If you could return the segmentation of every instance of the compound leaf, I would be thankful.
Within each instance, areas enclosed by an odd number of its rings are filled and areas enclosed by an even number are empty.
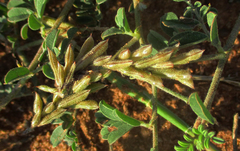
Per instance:
[[[13,8],[8,11],[8,14],[7,12],[9,22],[13,22],[14,23],[27,19],[29,15],[33,13],[33,11],[27,8],[19,7],[15,7],[17,8]]]
[[[11,69],[6,75],[5,78],[5,83],[13,82],[17,80],[19,80],[24,77],[28,75],[30,72],[28,69],[29,68],[23,67],[19,67]]]
[[[214,119],[210,113],[204,105],[201,100],[197,93],[195,92],[196,93],[192,93],[189,97],[189,101],[188,99],[190,106],[195,113],[201,118],[207,121],[212,124],[214,124]]]
[[[160,50],[168,46],[168,41],[161,35],[155,31],[154,30],[150,30],[149,35],[148,33],[147,39],[150,44],[152,44],[152,45],[155,49]]]

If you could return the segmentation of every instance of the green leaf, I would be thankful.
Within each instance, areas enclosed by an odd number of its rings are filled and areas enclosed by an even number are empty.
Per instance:
[[[95,122],[101,124],[105,121],[109,119],[108,118],[102,114],[102,112],[100,110],[96,112],[95,115],[96,119]]]
[[[23,0],[10,0],[7,5],[8,10],[9,9],[13,7],[30,7],[31,6],[30,3],[27,2]]]
[[[46,40],[46,45],[49,49],[53,51],[53,49],[56,43],[57,39],[59,33],[57,29],[55,29],[51,31],[47,36],[45,42]]]
[[[36,18],[34,14],[31,14],[28,18],[28,24],[30,29],[35,30],[39,30],[41,26],[42,26],[40,21]]]
[[[51,138],[50,136],[50,141],[53,146],[54,147],[58,146],[59,142],[60,144],[61,142],[66,134],[67,134],[68,130],[69,129],[65,129],[65,131],[62,127],[62,125],[58,126],[52,133]]]
[[[213,12],[208,12],[207,15],[207,22],[209,27],[211,28],[211,26],[214,20],[215,16],[217,16],[217,14]]]
[[[194,7],[198,8],[196,7],[201,7],[202,3],[200,1],[196,1],[194,4]]]
[[[54,74],[52,69],[50,65],[49,64],[45,64],[42,69],[43,73],[46,77],[50,79],[55,80]]]
[[[113,112],[115,108],[114,108],[106,103],[106,102],[102,100],[101,102],[100,100],[99,107],[99,108],[103,115],[110,119],[115,120],[116,118],[113,114]]]
[[[125,32],[132,32],[130,28],[126,17],[125,10],[123,7],[121,8],[119,8],[117,12],[117,14],[115,18],[115,21],[117,25],[119,28],[123,28]]]
[[[149,35],[148,33],[147,39],[150,44],[152,44],[152,45],[155,49],[160,50],[168,46],[168,41],[161,35],[155,31],[154,30],[150,30]]]
[[[34,4],[37,11],[38,17],[41,18],[42,18],[45,8],[46,4],[48,1],[49,0],[34,0]]]
[[[218,33],[217,17],[218,16],[215,16],[212,23],[210,30],[210,40],[213,46],[220,46],[221,44]]]
[[[124,122],[132,126],[140,126],[140,122],[137,120],[126,115],[122,113],[116,109],[115,110],[114,114],[118,116],[118,118],[119,118]]]
[[[225,143],[224,139],[217,137],[212,137],[212,141],[218,144],[221,144]]]
[[[186,151],[188,149],[186,147],[178,146],[174,146],[174,149],[177,151]]]
[[[59,118],[62,119],[64,121],[62,125],[62,128],[65,129],[69,129],[71,126],[74,120],[73,119],[71,115],[69,114],[65,114]]]
[[[203,5],[200,9],[200,14],[202,18],[204,18],[210,8],[210,6]]]
[[[124,30],[119,29],[114,27],[110,27],[112,28],[108,29],[102,33],[101,37],[103,38],[101,39],[105,39],[107,37],[112,35],[123,34],[125,33]]]
[[[190,106],[195,113],[201,118],[207,121],[212,124],[214,124],[214,119],[210,113],[204,105],[201,100],[197,93],[195,92],[196,93],[192,93],[189,97],[189,101],[188,99]]]
[[[96,3],[99,5],[107,1],[108,0],[96,0]]]
[[[178,18],[176,14],[172,12],[169,12],[165,14],[160,18],[160,26],[163,31],[168,35],[171,37],[174,35],[174,32],[178,32],[177,29],[173,28],[171,28],[164,26],[163,22],[165,21],[174,20],[178,20]]]
[[[110,133],[108,136],[108,139],[107,139],[110,145],[111,144],[112,144],[118,139],[126,133],[133,128],[133,127],[129,125],[122,122],[116,122],[112,124],[111,127],[113,127],[117,130],[114,130],[111,132]]]
[[[179,20],[171,20],[163,21],[162,23],[167,27],[175,28],[179,29],[183,29],[187,30],[188,29],[192,29],[196,27],[199,23],[200,22],[194,19],[181,19]]]
[[[179,2],[187,2],[187,0],[174,0],[172,1]]]
[[[26,22],[26,24],[22,26],[20,34],[23,40],[26,40],[28,37],[28,25]]]
[[[180,46],[186,46],[184,47],[195,45],[204,41],[207,40],[208,36],[203,33],[195,31],[184,31],[186,32],[182,32],[178,34],[177,34],[170,39],[169,42],[169,46],[172,46],[177,43],[180,42]]]
[[[27,19],[29,15],[33,13],[33,11],[27,8],[17,7],[15,8],[13,8],[9,10],[7,16],[8,14],[8,21],[14,23]]]
[[[24,77],[28,75],[29,75],[30,71],[29,72],[28,68],[24,67],[16,67],[18,68],[14,68],[9,71],[8,72],[6,75],[4,81],[5,79],[5,83],[13,82],[17,80],[19,80]]]
[[[193,18],[193,13],[194,15],[192,8],[189,6],[188,6],[185,11],[183,15],[183,17],[189,18]]]

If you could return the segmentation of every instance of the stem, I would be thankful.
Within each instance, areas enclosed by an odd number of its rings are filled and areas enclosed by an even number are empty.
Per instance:
[[[27,81],[27,79],[21,79],[17,84],[11,93],[0,101],[0,110],[4,108],[14,97],[15,96],[19,93],[21,89],[25,84]],[[51,29],[49,33],[54,29],[59,27],[59,26],[69,11],[74,1],[75,0],[68,0],[58,18],[54,24],[54,25]],[[30,72],[34,70],[37,66],[39,62],[38,60],[43,50],[41,45],[39,49],[38,50],[38,51],[30,64],[28,68],[30,71]]]
[[[154,151],[158,151],[158,127],[157,112],[157,90],[156,86],[152,85],[152,89],[153,97],[151,100],[152,104],[152,117],[150,122],[150,124],[152,120],[153,131],[152,129],[153,135],[153,149]]]
[[[182,95],[167,88],[163,86],[159,87],[161,86],[157,86],[158,88],[167,93],[171,95],[176,97],[177,98],[184,101],[186,103],[188,103],[188,98]]]
[[[240,31],[240,15],[239,15],[237,20],[230,34],[228,39],[227,40],[226,45],[222,48],[226,51],[230,51],[234,44],[234,42],[237,36],[238,36],[238,32]]]
[[[37,40],[26,44],[17,48],[16,50],[19,54],[19,52],[29,48],[29,47],[38,46],[36,45],[41,45],[41,44],[43,41],[43,39],[39,39],[41,40]]]
[[[233,150],[235,151],[239,150],[237,148],[237,138],[238,124],[238,120],[239,116],[237,112],[234,116],[233,127],[232,135],[233,143]]]
[[[118,55],[121,51],[132,46],[134,44],[139,40],[137,37],[133,37],[131,40],[118,50],[117,54],[116,52],[115,55],[109,60],[114,60]]]
[[[143,32],[141,22],[140,13],[138,8],[139,2],[139,0],[133,0],[134,11],[135,19],[135,24],[136,30],[138,27],[138,31],[140,35],[140,37],[139,42],[141,46],[143,44],[146,43],[143,37],[144,37],[143,34]]]

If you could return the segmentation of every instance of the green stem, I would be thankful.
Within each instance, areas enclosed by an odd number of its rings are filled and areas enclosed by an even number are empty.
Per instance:
[[[130,47],[134,44],[139,40],[137,37],[133,37],[131,40],[118,50],[117,54],[116,52],[115,55],[110,59],[113,60],[114,60],[122,50],[126,49]]]
[[[158,151],[158,127],[157,112],[157,90],[156,86],[152,85],[152,89],[153,97],[151,100],[152,104],[152,117],[150,123],[152,120],[153,131],[152,129],[153,135],[153,149],[154,151]]]
[[[185,101],[183,102],[188,103],[188,98],[182,95],[167,88],[163,86],[157,86],[158,88],[167,93],[173,96],[174,96],[179,99]]]
[[[234,42],[237,36],[238,36],[238,32],[240,31],[240,15],[239,15],[237,20],[230,34],[229,38],[228,38],[225,46],[223,47],[224,51],[230,51],[234,44]]]
[[[41,40],[37,40],[26,44],[17,48],[16,50],[19,54],[19,52],[27,49],[34,46],[41,45],[41,44],[43,41],[43,39],[39,39]]]

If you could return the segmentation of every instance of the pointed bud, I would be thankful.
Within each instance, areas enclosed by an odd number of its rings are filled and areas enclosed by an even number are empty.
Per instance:
[[[65,56],[65,64],[64,69],[65,73],[68,73],[74,61],[74,53],[72,47],[72,45],[70,44],[67,49]]]
[[[42,126],[50,123],[55,119],[56,119],[62,116],[66,110],[66,109],[59,108],[59,109],[54,110],[54,111],[42,118],[42,119],[39,125],[37,126]]]
[[[56,88],[53,88],[46,85],[39,85],[41,86],[37,86],[37,88],[45,92],[52,93],[54,93],[58,91]]]
[[[174,66],[174,64],[173,63],[168,61],[169,62],[164,62],[156,64],[151,66],[153,68],[163,69],[168,68],[173,68]]]
[[[128,67],[132,65],[133,63],[133,61],[131,60],[112,60],[114,61],[110,61],[106,64],[102,66],[104,67],[112,70],[115,70]]]
[[[80,102],[77,104],[73,106],[71,106],[71,108],[76,109],[80,109],[80,108],[84,109],[93,110],[98,109],[98,103],[96,101],[92,100],[86,100],[81,102]]]
[[[79,80],[77,81],[75,81],[75,82],[72,89],[74,94],[75,93],[76,93],[85,89],[90,83],[91,77],[88,75],[85,76]]]
[[[93,72],[89,72],[91,73],[89,74],[91,79],[90,82],[95,82],[99,81],[102,77],[102,74],[94,71],[91,71]]]
[[[88,52],[92,49],[94,45],[94,41],[92,37],[92,35],[90,35],[85,41],[81,48],[79,53],[75,60],[76,60],[77,63],[87,52]]]
[[[90,92],[90,90],[85,90],[80,92],[79,92],[68,96],[60,101],[57,108],[66,108],[73,105],[77,104],[82,101],[86,99],[88,96]]]
[[[108,46],[108,40],[104,40],[106,41],[103,41],[99,43],[86,54],[81,60],[77,62],[76,71],[84,69],[85,67],[94,61],[94,59],[101,55],[107,50]]]
[[[101,66],[105,64],[110,60],[112,56],[110,55],[106,56],[101,56],[97,58],[93,61],[93,65],[96,66]]]
[[[118,58],[121,60],[129,59],[131,56],[131,51],[129,49],[125,49],[123,50],[119,53]]]
[[[145,46],[144,46],[134,51],[132,55],[132,59],[135,61],[141,59],[141,58],[149,56],[152,52],[152,45],[147,45]]]
[[[35,98],[33,108],[34,113],[37,114],[41,114],[43,105],[43,102],[40,96],[36,91],[35,93]]]

